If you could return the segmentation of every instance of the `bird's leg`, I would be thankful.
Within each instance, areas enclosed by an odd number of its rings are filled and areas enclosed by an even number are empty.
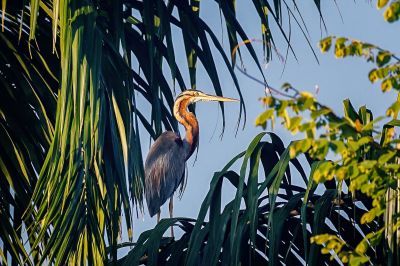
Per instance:
[[[157,214],[157,225],[159,223],[160,219],[160,212],[161,212],[160,210]]]
[[[169,206],[169,210],[170,218],[173,218],[173,196],[171,196],[170,199]],[[171,237],[174,238],[174,235],[173,226],[171,226]]]

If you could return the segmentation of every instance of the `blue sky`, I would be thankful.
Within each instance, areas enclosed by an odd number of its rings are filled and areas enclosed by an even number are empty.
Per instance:
[[[290,82],[296,89],[314,92],[317,84],[320,89],[316,99],[342,114],[342,101],[348,97],[356,108],[366,104],[376,116],[383,115],[387,106],[395,100],[396,94],[392,92],[385,94],[381,93],[379,86],[371,84],[368,79],[368,73],[374,66],[360,58],[335,59],[333,53],[321,54],[317,46],[319,40],[329,35],[342,36],[375,44],[397,53],[399,40],[394,37],[398,34],[399,24],[389,24],[384,21],[381,10],[376,10],[375,1],[337,1],[341,16],[333,1],[322,1],[322,10],[327,27],[328,33],[321,29],[320,19],[313,1],[302,1],[298,3],[310,34],[310,41],[319,59],[318,64],[298,27],[292,22],[292,42],[298,61],[290,54],[285,69],[282,75],[284,65],[274,55],[274,60],[266,66],[263,62],[262,46],[259,42],[254,44],[264,69],[264,73],[270,86],[278,88],[285,82]],[[240,128],[235,137],[239,106],[235,103],[226,103],[226,116],[227,120],[224,137],[220,139],[222,124],[221,112],[216,103],[200,103],[195,107],[200,126],[200,145],[196,162],[194,154],[188,161],[188,181],[186,189],[181,200],[175,197],[174,204],[174,217],[196,217],[203,199],[208,191],[210,181],[214,172],[219,170],[234,156],[245,149],[250,142],[262,129],[254,126],[255,117],[262,112],[263,108],[257,98],[264,96],[264,88],[236,71],[247,108],[247,122],[244,129]],[[238,18],[250,38],[261,38],[260,22],[251,1],[237,0]],[[227,52],[229,46],[225,28],[221,28],[218,6],[213,1],[201,1],[201,16],[214,30]],[[228,97],[238,97],[229,74],[218,53],[214,51],[217,66],[224,95]],[[136,239],[142,231],[153,227],[156,223],[156,218],[145,215],[134,221],[134,238]],[[203,68],[198,65],[198,89],[210,93],[214,91],[212,85]],[[186,63],[182,42],[179,37],[174,43],[179,67],[185,71]],[[248,73],[260,77],[260,73],[246,51],[242,49],[245,66]],[[279,52],[284,55],[286,51],[286,45],[276,26],[272,22],[271,29],[274,35]],[[277,124],[273,131],[287,143],[302,136],[291,136]],[[148,153],[148,138],[147,134],[142,134],[143,146],[142,150],[144,158]],[[223,197],[227,200],[234,196],[233,187],[225,186]],[[168,217],[167,203],[163,207],[161,217]],[[189,84],[187,75],[185,83]],[[234,169],[239,169],[237,164]]]

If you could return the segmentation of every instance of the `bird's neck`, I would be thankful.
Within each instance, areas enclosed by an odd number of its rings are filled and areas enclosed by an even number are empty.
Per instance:
[[[188,111],[187,109],[190,103],[189,98],[182,97],[176,101],[174,105],[174,115],[178,122],[183,125],[186,131],[186,135],[185,137],[186,141],[189,145],[189,149],[186,158],[187,159],[192,155],[198,144],[199,130],[198,122],[194,114]]]

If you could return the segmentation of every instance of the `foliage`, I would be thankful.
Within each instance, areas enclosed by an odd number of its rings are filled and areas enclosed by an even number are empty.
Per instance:
[[[265,127],[279,118],[292,134],[304,133],[305,137],[286,147],[274,133],[260,133],[250,144],[247,150],[237,155],[220,171],[215,173],[197,219],[182,218],[164,219],[155,228],[141,234],[137,242],[120,243],[121,226],[125,225],[130,237],[133,229],[131,220],[135,210],[141,211],[143,166],[139,130],[142,125],[153,140],[164,130],[177,130],[177,124],[171,115],[176,83],[181,91],[187,88],[182,67],[177,65],[174,32],[178,29],[184,41],[189,87],[195,88],[197,65],[202,62],[218,96],[223,94],[211,49],[217,50],[225,63],[241,99],[242,93],[234,73],[240,40],[261,70],[251,42],[237,19],[235,1],[215,1],[228,34],[230,59],[219,42],[218,38],[200,14],[200,1],[68,1],[27,1],[2,1],[1,11],[2,27],[0,34],[0,220],[0,261],[5,264],[105,264],[225,264],[301,264],[316,265],[340,261],[354,265],[380,262],[385,257],[387,264],[398,264],[400,227],[398,219],[399,177],[399,140],[395,133],[400,105],[399,99],[387,108],[386,116],[376,118],[364,105],[357,112],[348,99],[344,101],[344,116],[338,116],[330,108],[319,103],[311,93],[298,91],[287,83],[280,94],[286,97],[267,96],[261,99],[267,110],[256,119],[256,124]],[[400,91],[400,60],[391,52],[367,43],[332,36],[320,41],[320,48],[324,53],[334,45],[335,57],[360,56],[377,65],[368,75],[371,82],[380,82],[382,91]],[[260,20],[266,61],[270,60],[276,45],[269,24],[274,21],[291,51],[290,32],[283,29],[284,21],[293,18],[305,36],[306,28],[296,3],[290,8],[285,1],[260,1],[252,1]],[[400,18],[400,1],[377,0],[377,8],[384,8],[385,21],[394,22]],[[221,202],[222,186],[227,183],[235,186],[236,194],[226,205]],[[170,225],[181,228],[183,234],[179,239],[163,238]],[[125,257],[117,258],[119,248],[133,247]],[[151,105],[150,116],[142,106],[143,102]],[[321,14],[320,1],[314,0],[317,11]],[[301,185],[293,183],[295,176],[300,177]],[[233,171],[234,164],[240,164],[240,172]],[[297,159],[304,154],[307,164]],[[240,117],[246,109],[241,104]]]
[[[330,262],[330,254],[320,254],[320,247],[310,241],[310,236],[325,233],[334,234],[338,229],[348,243],[355,244],[362,240],[365,233],[371,230],[366,226],[359,223],[360,229],[355,229],[354,222],[362,217],[366,210],[354,204],[350,194],[342,193],[340,202],[336,201],[337,191],[334,183],[328,181],[323,184],[326,190],[323,194],[316,193],[317,185],[312,178],[323,161],[314,161],[307,156],[311,168],[308,175],[297,158],[290,159],[290,146],[286,148],[275,133],[261,133],[253,139],[246,151],[237,155],[220,171],[214,174],[208,193],[201,206],[199,214],[196,220],[185,218],[163,219],[155,228],[141,234],[133,249],[118,262],[127,265],[137,265],[143,263],[150,265],[204,265],[262,265],[268,263],[272,265],[288,264],[299,265],[305,261],[310,265],[319,265],[323,262]],[[232,184],[236,189],[236,195],[225,204],[220,203],[223,183]],[[180,228],[184,233],[179,239],[161,238],[171,225]],[[300,185],[293,185],[294,176],[300,176],[302,181]],[[236,172],[232,169],[236,163],[240,163],[240,171]],[[270,137],[269,141],[262,140],[266,134]]]
[[[375,131],[373,125],[368,129],[360,125],[358,131],[355,122],[355,115],[361,124],[375,123],[369,110],[362,106],[357,114],[348,99],[344,103],[346,116],[340,118],[331,111],[324,111],[310,93],[299,93],[298,97],[288,100],[280,100],[267,97],[262,100],[269,103],[273,114],[284,119],[286,128],[291,128],[292,132],[305,132],[307,139],[294,141],[286,148],[276,134],[268,133],[271,141],[261,141],[266,133],[261,133],[252,141],[247,150],[237,155],[220,171],[215,173],[210,185],[210,189],[202,204],[197,220],[184,218],[164,219],[155,228],[143,233],[127,256],[118,261],[127,265],[137,265],[143,263],[151,265],[162,264],[174,265],[179,264],[194,265],[207,263],[227,265],[290,264],[297,265],[305,262],[309,265],[332,264],[332,260],[337,263],[341,262],[356,265],[363,263],[380,263],[384,256],[390,257],[383,242],[385,231],[384,223],[381,217],[385,209],[385,192],[391,187],[399,166],[392,162],[397,151],[390,142],[383,147],[374,141]],[[293,116],[283,114],[282,104],[289,108],[298,108],[296,112],[314,111],[314,123],[307,122],[291,124]],[[236,195],[223,206],[221,200],[222,186],[228,180],[236,189]],[[161,238],[171,225],[178,227],[184,232],[180,239]],[[310,171],[297,158],[300,153],[304,154],[310,167]],[[326,160],[328,150],[337,155],[335,160]],[[385,124],[385,129],[398,124],[397,119]],[[241,161],[240,171],[235,173],[233,165]],[[303,181],[298,185],[292,184],[295,176]],[[326,133],[322,133],[316,138],[322,128],[329,128]],[[271,121],[273,117],[266,118],[264,114],[259,116]],[[392,229],[396,230],[398,226],[392,223]]]
[[[197,221],[183,218],[165,219],[154,228],[142,234],[135,246],[121,262],[127,265],[143,263],[150,264],[217,264],[225,265],[278,264],[299,264],[316,265],[337,263],[355,265],[366,264],[379,264],[398,265],[400,226],[398,218],[399,206],[399,140],[395,134],[395,127],[400,125],[398,118],[399,99],[388,107],[386,115],[374,119],[372,112],[362,105],[357,112],[349,100],[344,100],[344,116],[337,115],[328,107],[319,103],[312,93],[297,90],[287,83],[279,91],[267,86],[272,93],[260,100],[267,108],[256,120],[256,124],[265,128],[269,122],[274,127],[277,119],[282,120],[284,127],[294,134],[303,133],[305,137],[292,142],[286,149],[276,135],[269,133],[271,141],[261,141],[265,133],[258,135],[244,152],[236,156],[220,172],[216,172],[210,184],[210,189],[203,203]],[[321,51],[327,52],[335,41],[335,57],[357,56],[363,57],[377,65],[369,74],[371,82],[381,81],[382,91],[399,90],[398,58],[391,52],[361,41],[351,41],[345,38],[328,37],[320,42]],[[236,187],[236,195],[225,206],[221,205],[221,186],[226,179]],[[380,8],[388,6],[384,14],[387,21],[392,22],[398,19],[397,10],[398,1],[377,1]],[[161,237],[171,224],[184,230],[182,237],[177,240]],[[300,186],[293,185],[290,164],[296,169],[303,182]],[[311,167],[308,176],[298,159],[303,153]],[[241,160],[240,172],[231,171],[232,164]],[[318,186],[326,188],[319,193]]]
[[[388,0],[377,0],[377,7],[380,9],[386,7],[386,9],[384,12],[384,19],[389,22],[391,23],[396,21],[400,19],[400,1],[398,0],[394,0],[390,1]]]
[[[263,97],[262,102],[269,108],[257,118],[256,124],[265,127],[268,121],[275,124],[275,118],[282,118],[284,127],[294,134],[300,132],[305,134],[305,138],[294,142],[289,152],[292,159],[300,154],[306,152],[313,158],[320,160],[333,159],[321,163],[316,169],[312,177],[315,182],[320,183],[336,179],[338,193],[345,191],[349,192],[354,202],[362,202],[368,211],[362,215],[358,222],[371,228],[356,245],[350,245],[343,235],[339,233],[313,236],[311,241],[324,246],[322,252],[336,254],[343,262],[353,265],[382,262],[382,258],[377,260],[370,256],[368,252],[381,250],[385,257],[388,265],[397,264],[399,251],[400,220],[398,219],[399,179],[400,175],[399,154],[399,139],[395,133],[395,127],[400,126],[398,118],[399,106],[399,59],[393,53],[370,44],[357,41],[351,41],[345,38],[328,37],[320,41],[321,52],[327,52],[334,44],[334,53],[337,58],[352,56],[364,57],[368,61],[375,63],[376,67],[370,71],[369,78],[372,83],[381,80],[381,88],[384,93],[393,89],[397,91],[398,97],[396,101],[387,108],[386,115],[374,119],[373,114],[364,106],[357,112],[348,99],[344,101],[344,117],[339,117],[329,108],[319,103],[311,93],[298,91],[288,84],[283,85],[285,91],[293,92],[288,99],[281,99],[271,96]],[[372,203],[366,205],[366,201]]]
[[[0,218],[2,222],[0,256],[3,263],[33,264],[52,263],[62,265],[69,263],[86,264],[102,264],[105,260],[116,261],[120,234],[124,224],[130,237],[133,231],[131,220],[134,212],[142,209],[142,192],[143,164],[139,131],[142,125],[153,140],[164,130],[177,130],[177,124],[172,115],[172,106],[176,83],[180,90],[196,86],[196,68],[201,62],[212,82],[216,95],[223,94],[211,49],[218,51],[231,75],[240,98],[242,94],[233,70],[236,63],[236,53],[229,59],[212,29],[200,16],[200,1],[138,1],[132,0],[110,1],[63,1],[53,0],[9,1],[3,0],[1,5],[0,62],[0,132],[1,136],[0,163]],[[270,24],[274,22],[291,50],[290,38],[283,26],[285,22],[293,17],[303,33],[305,27],[296,3],[291,8],[283,1],[263,1],[252,1],[261,23],[265,57],[270,60],[275,46]],[[236,17],[235,1],[216,1],[216,7],[221,11],[222,23],[227,30],[231,53],[240,42],[249,39]],[[186,85],[182,66],[177,65],[174,46],[175,31],[183,37],[190,86]],[[247,43],[246,48],[260,69],[261,68],[251,43]],[[320,1],[314,0],[316,8],[321,15]],[[241,103],[240,117],[246,110]],[[149,104],[152,110],[140,107]]]
[[[21,265],[30,265],[31,261],[25,261],[29,253],[33,261],[37,261],[38,257],[37,249],[25,249],[28,245],[32,247],[36,237],[23,238],[24,234],[34,235],[35,218],[32,214],[23,216],[24,212],[30,203],[32,194],[37,182],[37,173],[45,161],[46,153],[51,143],[54,131],[58,81],[57,77],[59,70],[57,55],[52,53],[51,43],[45,38],[51,39],[51,25],[44,24],[38,31],[44,41],[38,40],[37,43],[41,49],[36,46],[29,46],[24,33],[27,29],[26,24],[21,25],[21,38],[19,38],[19,27],[8,28],[12,21],[4,21],[5,30],[0,32],[0,153],[0,237],[2,245],[0,249],[0,261],[6,262],[6,257],[10,256],[15,263]],[[42,23],[42,17],[37,23]]]
[[[268,123],[275,124],[277,119],[282,120],[285,128],[294,134],[303,133],[305,137],[292,142],[286,149],[276,135],[269,133],[271,141],[261,141],[265,133],[258,135],[244,152],[232,159],[220,172],[216,172],[210,184],[210,189],[203,203],[196,221],[185,218],[164,219],[153,229],[143,233],[128,255],[120,261],[127,265],[143,263],[150,264],[219,264],[223,265],[252,264],[301,264],[314,265],[340,263],[355,265],[384,263],[397,266],[399,250],[398,191],[399,186],[398,139],[395,135],[395,127],[400,125],[398,118],[398,100],[388,107],[386,115],[374,119],[373,114],[363,105],[357,112],[348,99],[344,101],[344,116],[337,115],[328,107],[319,103],[311,93],[298,91],[286,82],[279,93],[280,98],[272,94],[261,99],[267,109],[256,120],[256,124],[265,128]],[[398,59],[394,54],[371,44],[334,37],[329,37],[320,42],[321,51],[327,52],[335,41],[335,57],[358,56],[363,57],[377,65],[369,74],[371,82],[381,80],[382,91],[398,90]],[[221,205],[221,186],[227,180],[236,187],[236,195],[225,206]],[[171,224],[182,229],[184,233],[180,239],[161,238]],[[300,187],[293,185],[290,162],[304,182]],[[311,167],[308,176],[297,158],[303,153]],[[240,173],[232,170],[232,165],[241,160]],[[324,186],[323,194],[317,192],[317,186]],[[273,92],[277,91],[268,87]]]

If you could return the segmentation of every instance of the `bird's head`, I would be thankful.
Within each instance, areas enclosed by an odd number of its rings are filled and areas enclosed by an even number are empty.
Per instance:
[[[191,89],[190,90],[186,90],[179,94],[177,98],[177,100],[182,97],[189,99],[189,103],[194,103],[200,101],[210,101],[229,102],[237,102],[238,100],[236,99],[218,96],[212,95],[207,94],[197,90]]]

